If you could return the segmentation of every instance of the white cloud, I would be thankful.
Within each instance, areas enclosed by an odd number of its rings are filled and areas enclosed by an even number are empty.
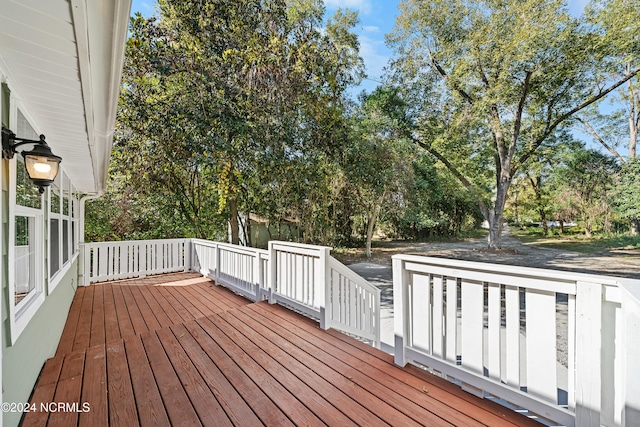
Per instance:
[[[374,26],[366,25],[362,27],[363,31],[369,33],[375,33],[379,32],[380,28],[378,26]]]
[[[325,0],[325,4],[329,9],[344,8],[358,10],[365,14],[371,13],[371,0]]]

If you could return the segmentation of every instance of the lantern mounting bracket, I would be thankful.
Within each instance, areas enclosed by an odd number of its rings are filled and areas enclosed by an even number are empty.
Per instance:
[[[20,152],[25,160],[25,167],[30,178],[35,185],[39,187],[40,194],[44,192],[44,187],[49,186],[54,180],[57,175],[59,164],[62,158],[52,153],[51,149],[46,142],[44,134],[39,136],[39,140],[35,140],[17,137],[16,134],[6,127],[2,126],[2,159],[11,160],[17,152],[17,148],[27,144],[32,144],[33,146],[30,151],[24,150]]]

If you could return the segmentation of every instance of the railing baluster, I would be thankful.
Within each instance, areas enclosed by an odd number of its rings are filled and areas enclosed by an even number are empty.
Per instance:
[[[430,342],[429,338],[431,326],[429,319],[430,291],[430,276],[421,274],[414,274],[411,285],[412,293],[411,292],[412,318],[411,323],[416,326],[412,330],[412,334],[411,345],[417,349],[426,353],[430,353]]]
[[[483,313],[484,287],[482,282],[463,279],[461,292],[462,300],[462,366],[481,375],[483,374],[483,354],[481,349],[483,348]]]
[[[520,292],[518,287],[506,285],[505,288],[505,316],[506,330],[505,334],[506,360],[506,372],[502,380],[511,386],[520,389],[521,384],[520,371]]]
[[[499,284],[489,282],[488,287],[488,362],[488,368],[490,377],[499,380],[501,377],[500,369],[501,371],[501,288]]]
[[[455,364],[457,363],[457,359],[458,313],[458,304],[457,279],[454,277],[446,277],[446,330],[445,334],[446,350],[446,358],[450,363]]]
[[[526,289],[526,335],[527,367],[527,392],[557,404],[556,351],[556,303],[555,293]]]
[[[443,311],[443,280],[442,276],[433,276],[433,294],[432,317],[433,328],[432,329],[432,350],[433,354],[439,357],[444,357],[444,337],[443,332],[444,326],[443,322],[444,318]]]

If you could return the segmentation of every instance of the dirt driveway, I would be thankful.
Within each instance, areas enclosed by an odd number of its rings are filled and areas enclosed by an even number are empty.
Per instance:
[[[378,242],[374,248],[371,263],[381,265],[391,265],[391,256],[399,253],[451,258],[464,260],[553,269],[640,279],[640,251],[621,251],[604,254],[587,254],[544,247],[533,244],[526,244],[509,235],[508,228],[502,238],[503,249],[496,252],[486,250],[486,238],[481,238],[456,242],[438,243],[390,242]],[[352,253],[340,256],[344,263],[351,264],[366,261],[361,253]]]

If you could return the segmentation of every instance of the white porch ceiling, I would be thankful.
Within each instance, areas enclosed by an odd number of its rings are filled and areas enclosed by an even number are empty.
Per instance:
[[[103,190],[110,156],[126,35],[131,0],[0,0],[0,73],[5,75],[13,95],[18,101],[18,105],[38,133],[43,133],[52,150],[63,158],[62,167],[82,193],[95,193]]]

